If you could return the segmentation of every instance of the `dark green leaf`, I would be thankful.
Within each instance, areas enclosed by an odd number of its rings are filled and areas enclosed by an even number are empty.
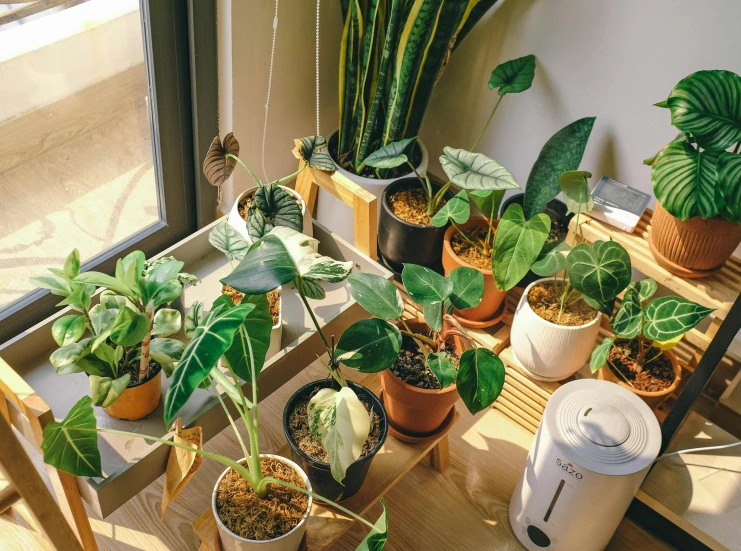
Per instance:
[[[85,317],[81,315],[66,315],[56,320],[52,326],[52,335],[56,343],[61,347],[75,343],[82,337],[85,331],[86,327]]]
[[[372,315],[382,319],[391,320],[402,317],[404,308],[400,293],[394,283],[378,275],[360,272],[351,274],[347,279],[347,283],[350,294],[362,307]]]
[[[464,403],[469,411],[474,414],[487,408],[494,402],[499,395],[503,387],[505,375],[504,365],[500,358],[490,350],[481,348],[474,348],[465,351],[461,354],[456,382],[458,391]]]
[[[637,293],[633,291],[630,291],[625,294],[620,307],[611,321],[611,326],[615,335],[622,338],[631,339],[635,337],[641,332],[643,319],[642,312],[641,301]]]
[[[391,366],[397,358],[402,341],[401,334],[395,326],[382,319],[373,318],[357,321],[342,333],[336,347],[336,356],[339,361],[352,368],[365,373],[379,372]]]
[[[387,169],[391,168],[395,168],[407,162],[408,158],[404,151],[415,138],[413,137],[390,143],[373,152],[364,159],[363,163],[371,167]]]
[[[457,309],[461,310],[478,306],[482,299],[484,291],[484,277],[482,272],[476,269],[467,267],[457,267],[448,275],[448,279],[453,283],[453,290],[450,296],[450,300]]]
[[[614,339],[610,337],[606,337],[601,344],[596,347],[592,352],[589,365],[592,373],[594,373],[607,363],[607,359],[614,342]]]
[[[444,309],[444,303],[440,302],[436,302],[432,303],[427,303],[423,305],[423,313],[424,319],[428,326],[434,331],[439,332],[442,330]]]
[[[443,205],[431,219],[430,222],[434,227],[442,227],[447,225],[451,220],[457,224],[462,224],[468,221],[470,214],[470,207],[468,195],[465,190],[462,190]]]
[[[442,389],[446,388],[456,382],[457,371],[453,362],[449,355],[445,352],[438,353],[432,353],[427,356],[426,361],[427,365],[433,373],[440,384]]]
[[[543,247],[535,263],[531,266],[531,270],[537,275],[544,277],[550,277],[562,271],[566,268],[566,253],[571,250],[570,246],[564,241],[557,241],[559,242],[546,243]]]
[[[614,298],[627,287],[631,278],[631,264],[629,254],[619,243],[612,241],[603,242],[599,240],[592,245],[581,243],[575,246],[567,257],[567,271],[571,285],[584,296],[589,297],[600,302],[606,303]]]
[[[505,193],[503,190],[496,190],[494,191],[475,191],[470,194],[469,199],[478,209],[482,214],[484,216],[490,220],[495,220]]]
[[[632,291],[637,293],[640,302],[644,302],[653,296],[657,289],[657,285],[656,281],[650,278],[643,278],[645,279],[630,283],[626,290],[626,294]]]
[[[498,95],[503,96],[509,93],[520,93],[530,88],[532,84],[534,77],[536,65],[536,60],[534,55],[528,55],[501,64],[495,68],[489,81],[489,88],[492,89],[498,88]]]
[[[501,290],[506,291],[518,284],[527,273],[538,258],[550,231],[550,218],[544,214],[539,214],[526,222],[521,205],[513,203],[505,211],[497,228],[495,236],[495,246],[493,258],[493,274],[497,287]]]
[[[285,247],[278,238],[272,235],[267,235],[266,237],[254,244],[234,271],[220,282],[249,295],[264,294],[282,285],[290,282],[299,275],[298,269]]]
[[[162,287],[176,279],[185,264],[180,261],[171,261],[159,265],[154,268],[149,275],[146,281],[147,291],[148,296],[151,297],[155,296]]]
[[[123,346],[133,346],[139,344],[144,338],[150,330],[150,321],[146,314],[135,312],[128,308],[120,309],[112,327],[110,337],[115,344]]]
[[[380,502],[383,508],[383,512],[374,525],[374,527],[366,536],[356,549],[356,551],[381,551],[383,548],[388,538],[388,525],[386,504],[383,498],[381,497]]]
[[[589,172],[585,171],[566,171],[559,178],[559,185],[563,194],[564,200],[568,208],[567,213],[585,213],[590,211],[594,208],[594,204],[588,184],[588,180],[593,175]]]
[[[449,297],[453,291],[453,282],[449,280],[432,270],[422,266],[411,264],[405,264],[402,273],[402,280],[405,288],[410,297],[416,302],[423,305],[434,303],[440,303]]]
[[[460,149],[445,147],[444,153],[440,158],[441,165],[446,174],[453,184],[463,189],[471,191],[521,189],[514,176],[504,166],[480,153],[475,153]]]
[[[44,453],[44,462],[62,471],[77,476],[102,477],[101,459],[97,444],[96,421],[93,411],[92,402],[90,396],[85,396],[76,403],[62,422],[50,422],[43,429],[43,441],[41,447]]]
[[[89,375],[95,375],[101,377],[114,377],[115,375],[112,364],[95,353],[91,353],[76,361],[75,365]],[[104,342],[101,346],[107,346]],[[103,353],[100,355],[106,357]]]
[[[725,208],[722,213],[724,217],[733,222],[741,223],[741,154],[723,152],[718,159],[717,168],[718,185],[721,195],[723,196]]]
[[[680,297],[674,296],[666,296],[652,300],[645,309],[644,314],[645,323],[643,332],[648,339],[659,341],[667,341],[685,333],[694,327],[714,310]]]
[[[326,139],[322,136],[310,136],[303,138],[294,140],[295,146],[293,153],[297,159],[307,161],[310,166],[317,169],[330,172],[336,170],[335,164],[326,149],[327,145]]]
[[[303,218],[300,206],[292,196],[275,183],[259,187],[255,190],[253,202],[249,209],[247,224],[249,237],[255,242],[266,235],[276,226],[287,227],[299,232],[303,229]]]

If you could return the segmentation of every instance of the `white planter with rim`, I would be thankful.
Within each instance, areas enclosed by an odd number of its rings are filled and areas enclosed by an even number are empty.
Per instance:
[[[302,519],[292,530],[280,537],[270,540],[252,540],[241,537],[233,533],[223,524],[218,515],[216,504],[217,494],[220,482],[231,468],[227,468],[217,480],[212,496],[212,509],[221,541],[222,549],[226,551],[298,551],[302,541],[313,502],[313,498],[309,496],[307,509]],[[308,490],[311,491],[311,484],[305,472],[294,462],[282,457],[270,454],[261,454],[260,458],[270,458],[278,460],[292,467],[302,478]],[[242,459],[240,463],[246,461]]]
[[[233,227],[250,243],[252,242],[247,229],[247,222],[239,215],[239,204],[242,199],[249,194],[253,194],[257,188],[257,185],[247,190],[240,194],[234,203],[228,217],[229,224]],[[303,219],[303,226],[302,233],[311,237],[313,236],[313,231],[311,214],[307,212],[306,206],[304,200],[295,190],[281,185],[279,187],[285,191],[299,202]]]
[[[319,189],[316,204],[316,220],[331,231],[350,243],[354,242],[354,229],[353,210],[325,190]],[[356,175],[344,169],[333,159],[337,168],[337,172],[373,194],[380,200],[384,189],[392,182],[399,178],[381,179],[373,179]],[[429,160],[428,152],[421,139],[416,139],[422,153],[422,158],[417,168],[417,172],[422,176],[426,173]],[[380,219],[381,206],[378,204],[378,215]],[[408,174],[403,177],[415,176],[413,174]]]
[[[543,278],[533,282],[525,289],[515,312],[510,334],[510,338],[514,359],[525,372],[534,379],[546,381],[559,381],[567,378],[575,373],[588,361],[595,346],[600,324],[601,313],[598,312],[593,320],[583,326],[561,326],[543,319],[532,310],[527,299],[528,293],[535,284],[552,280],[549,278]]]

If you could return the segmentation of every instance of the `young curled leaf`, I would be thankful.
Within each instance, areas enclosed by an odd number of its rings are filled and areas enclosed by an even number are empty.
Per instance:
[[[238,157],[240,149],[239,144],[232,132],[225,136],[223,143],[222,143],[218,134],[213,140],[207,152],[203,165],[203,173],[207,180],[212,186],[219,187],[230,177],[235,168],[237,163],[236,158],[226,157],[227,153]]]
[[[297,159],[305,161],[313,168],[324,171],[331,172],[336,170],[336,166],[330,155],[326,150],[327,146],[326,140],[323,136],[317,135],[294,140],[295,146],[292,152]]]

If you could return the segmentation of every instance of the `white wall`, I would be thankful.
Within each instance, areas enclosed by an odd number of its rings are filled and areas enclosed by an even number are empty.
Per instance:
[[[586,116],[598,117],[581,168],[593,172],[593,185],[604,174],[651,194],[650,169],[641,162],[655,153],[676,134],[667,111],[651,105],[666,98],[677,81],[699,69],[727,69],[741,74],[741,47],[738,42],[741,14],[741,0],[500,0],[470,34],[454,54],[434,93],[420,134],[431,152],[432,170],[441,174],[437,158],[444,145],[470,148],[496,99],[496,93],[489,90],[487,83],[493,67],[504,61],[532,53],[538,58],[534,86],[522,94],[505,96],[479,149],[511,169],[523,187],[541,147],[553,133],[573,120]]]

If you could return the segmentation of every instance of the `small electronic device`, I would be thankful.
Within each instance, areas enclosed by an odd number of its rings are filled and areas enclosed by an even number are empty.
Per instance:
[[[594,209],[588,214],[592,217],[596,218],[627,232],[632,233],[635,229],[649,202],[651,197],[647,194],[603,175],[592,192],[594,203]]]

